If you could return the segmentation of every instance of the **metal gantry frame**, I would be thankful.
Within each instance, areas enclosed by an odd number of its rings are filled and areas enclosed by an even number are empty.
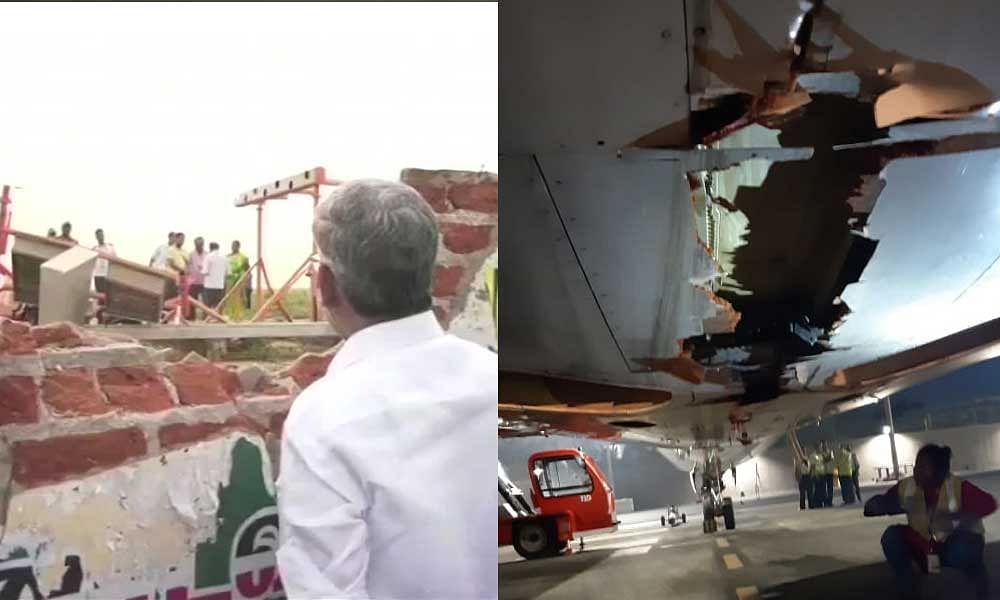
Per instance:
[[[257,310],[250,322],[259,322],[276,306],[288,321],[293,320],[282,302],[290,289],[304,275],[312,279],[311,288],[315,285],[314,277],[318,260],[316,247],[314,241],[312,251],[291,276],[276,292],[271,284],[267,271],[263,252],[263,231],[264,207],[268,200],[283,200],[296,193],[312,196],[314,209],[318,203],[322,187],[340,185],[339,181],[327,179],[324,167],[316,167],[298,174],[258,186],[238,196],[234,202],[236,207],[257,206],[257,260],[226,294],[216,307],[217,311],[243,284],[246,279],[256,269],[257,295]],[[313,321],[320,320],[314,292],[311,296]],[[263,295],[265,284],[272,295],[265,302]]]
[[[10,226],[12,213],[11,206],[12,202],[11,193],[11,186],[7,185],[3,185],[0,189],[0,256],[6,255],[7,247],[11,230]],[[0,263],[0,274],[8,278],[12,278],[14,274]]]

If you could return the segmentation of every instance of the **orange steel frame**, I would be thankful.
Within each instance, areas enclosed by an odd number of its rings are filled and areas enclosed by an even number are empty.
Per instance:
[[[4,185],[0,191],[0,257],[6,254],[9,237],[11,230],[10,226],[12,211],[10,207],[12,203],[11,194],[11,189],[9,185]],[[0,274],[11,279],[14,275],[0,263]]]
[[[339,181],[327,179],[324,167],[317,167],[294,176],[265,184],[241,195],[235,202],[236,206],[257,206],[257,260],[240,279],[235,282],[215,308],[217,311],[241,287],[245,279],[256,269],[257,287],[256,291],[257,309],[250,322],[260,322],[276,305],[288,322],[293,320],[282,302],[290,289],[304,275],[311,278],[312,315],[314,322],[320,318],[315,295],[315,273],[317,260],[315,242],[312,251],[291,276],[276,292],[272,286],[267,271],[263,255],[263,209],[268,200],[283,200],[294,194],[304,194],[312,197],[314,209],[319,202],[321,187],[340,185]],[[263,299],[264,284],[272,294],[266,301]]]

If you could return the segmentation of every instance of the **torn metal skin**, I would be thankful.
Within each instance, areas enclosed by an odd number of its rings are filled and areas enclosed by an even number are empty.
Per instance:
[[[770,151],[771,166],[759,186],[740,186],[732,198],[713,195],[703,184],[707,174],[726,170],[727,157],[679,159],[684,163],[706,165],[687,174],[692,193],[703,192],[710,201],[731,213],[739,211],[750,221],[739,246],[720,250],[731,253],[735,269],[726,275],[728,290],[717,285],[695,286],[720,306],[721,326],[682,341],[683,350],[679,356],[641,359],[640,363],[697,384],[706,378],[690,363],[717,364],[716,354],[738,347],[750,353],[731,373],[742,383],[741,405],[770,400],[787,390],[792,365],[828,350],[829,335],[849,316],[850,308],[839,299],[846,286],[859,280],[878,243],[867,237],[867,221],[885,184],[879,174],[889,161],[901,158],[970,151],[1000,146],[999,133],[973,133],[918,140],[890,139],[887,126],[918,118],[939,118],[968,113],[993,101],[990,90],[960,69],[883,50],[853,31],[837,14],[819,2],[793,23],[790,49],[771,48],[724,0],[717,1],[742,52],[728,58],[694,41],[694,58],[697,64],[731,86],[732,93],[697,97],[700,109],[692,112],[685,128],[674,123],[637,139],[633,148],[675,148],[677,132],[687,131],[689,145],[720,150],[720,142],[754,124],[777,130],[781,149],[812,149],[810,157],[798,160]],[[829,61],[831,35],[851,49],[847,58]],[[740,164],[759,158],[736,146],[729,155]],[[702,240],[701,248],[712,255],[721,251]]]

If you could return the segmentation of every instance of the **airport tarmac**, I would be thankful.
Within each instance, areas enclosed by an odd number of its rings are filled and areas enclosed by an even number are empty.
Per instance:
[[[737,528],[726,532],[720,520],[717,534],[702,534],[701,515],[695,505],[681,507],[688,515],[687,523],[675,528],[660,526],[661,510],[623,515],[619,532],[586,538],[583,550],[570,555],[532,561],[521,560],[511,548],[499,549],[500,598],[504,600],[603,599],[643,599],[650,598],[727,600],[821,598],[896,598],[893,580],[881,553],[880,536],[890,523],[905,522],[905,517],[863,518],[860,504],[841,508],[839,494],[831,508],[799,511],[797,496],[736,507]],[[987,541],[986,560],[991,579],[991,598],[1000,598],[1000,511],[986,519]],[[962,576],[946,571],[927,580],[925,596],[957,600],[971,596],[971,590]],[[974,483],[1000,498],[1000,473],[968,477]],[[882,488],[863,488],[865,499],[886,489]]]

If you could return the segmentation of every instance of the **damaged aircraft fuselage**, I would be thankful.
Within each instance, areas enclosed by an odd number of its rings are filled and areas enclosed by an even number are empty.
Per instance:
[[[1000,123],[993,115],[1000,76],[974,50],[989,39],[967,39],[969,48],[948,47],[948,64],[922,43],[920,12],[936,11],[933,5],[892,2],[873,8],[859,2],[816,2],[798,14],[783,4],[692,0],[670,3],[631,0],[622,5],[510,2],[502,9],[501,144],[504,285],[501,366],[501,431],[513,434],[561,430],[602,437],[628,436],[680,447],[756,441],[894,389],[903,383],[992,355],[1000,309],[989,301],[1000,244],[990,220],[1000,217]],[[957,26],[977,30],[984,9],[1000,19],[1000,7],[954,12]]]

